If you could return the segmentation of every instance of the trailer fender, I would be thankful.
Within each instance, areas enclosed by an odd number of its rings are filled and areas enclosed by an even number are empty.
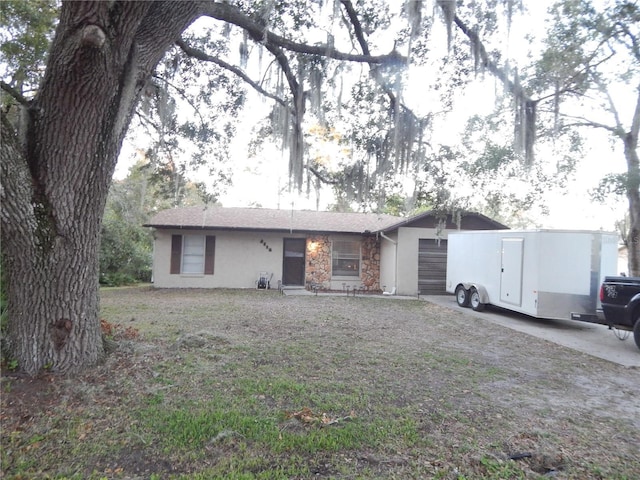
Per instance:
[[[479,294],[481,302],[485,304],[491,303],[490,302],[490,301],[488,293],[486,289],[483,285],[477,284],[472,285],[475,287]]]
[[[486,289],[483,285],[471,282],[463,282],[459,283],[467,290],[471,290],[474,287],[478,292],[481,302],[486,304],[489,303],[489,297],[488,293]]]

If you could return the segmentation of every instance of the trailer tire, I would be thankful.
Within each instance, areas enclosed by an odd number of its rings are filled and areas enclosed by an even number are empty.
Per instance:
[[[456,300],[457,304],[461,307],[469,307],[470,303],[470,292],[467,288],[466,290],[463,285],[457,285],[455,292]]]
[[[477,312],[480,312],[484,310],[486,305],[480,301],[480,295],[477,289],[473,287],[470,291],[470,304],[472,309]]]
[[[634,336],[634,340],[636,345],[640,350],[640,311],[637,311],[635,317],[635,322],[633,330]]]

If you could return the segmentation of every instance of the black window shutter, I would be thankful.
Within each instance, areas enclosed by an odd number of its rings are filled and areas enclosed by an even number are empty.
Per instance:
[[[170,274],[180,274],[181,270],[182,241],[182,235],[172,235],[171,251],[170,268]]]
[[[215,236],[206,236],[205,254],[204,271],[204,275],[214,275],[214,268],[215,246]]]

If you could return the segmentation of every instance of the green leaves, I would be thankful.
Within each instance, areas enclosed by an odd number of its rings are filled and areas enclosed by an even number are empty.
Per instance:
[[[605,177],[601,179],[597,187],[591,192],[592,196],[596,201],[603,202],[609,197],[613,195],[616,196],[624,196],[629,187],[629,175],[626,173],[614,173],[606,175]]]
[[[56,0],[5,0],[0,3],[0,50],[1,56],[0,69],[0,77],[9,84],[20,92],[32,94],[36,89],[42,77],[47,54],[57,20],[58,9]]]
[[[141,162],[132,167],[126,179],[113,181],[109,192],[102,226],[100,254],[100,280],[102,284],[111,286],[143,282],[148,282],[151,278],[152,250],[152,235],[148,228],[143,227],[150,214],[156,211],[178,205],[202,203],[198,186],[188,182],[180,172],[154,169],[152,164]]]

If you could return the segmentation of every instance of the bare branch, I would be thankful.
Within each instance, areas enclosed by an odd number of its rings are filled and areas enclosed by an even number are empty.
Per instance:
[[[569,87],[561,88],[547,95],[539,97],[536,101],[539,103],[546,102],[544,101],[552,99],[560,95],[567,95],[584,96],[584,93]]]
[[[149,117],[145,114],[141,113],[138,109],[134,113],[141,125],[149,135],[151,132],[150,128],[157,132],[161,130],[160,126],[156,123]]]
[[[609,110],[614,116],[617,128],[622,129],[622,123],[620,119],[618,111],[612,98],[607,88],[600,79],[596,78],[594,80],[600,91],[606,98],[609,106]]]
[[[564,118],[575,120],[574,122],[564,124],[564,127],[587,127],[603,129],[608,131],[618,137],[624,138],[624,132],[617,126],[609,125],[594,121],[584,117],[567,115],[563,115],[563,119]]]

